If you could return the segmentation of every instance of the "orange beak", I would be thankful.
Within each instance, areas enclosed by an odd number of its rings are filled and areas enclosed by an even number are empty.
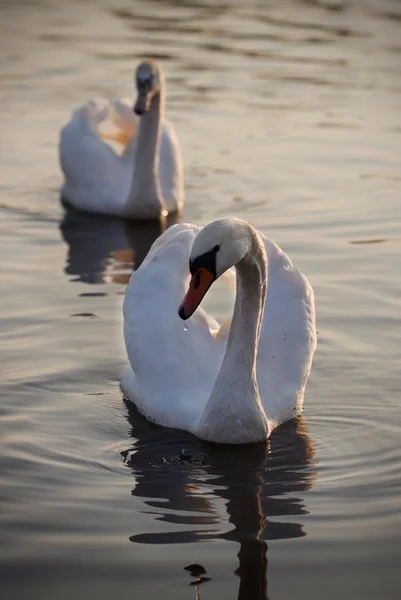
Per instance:
[[[199,305],[214,280],[214,275],[204,268],[199,268],[192,277],[190,283],[187,293],[179,306],[178,313],[182,320],[186,320],[192,315]]]

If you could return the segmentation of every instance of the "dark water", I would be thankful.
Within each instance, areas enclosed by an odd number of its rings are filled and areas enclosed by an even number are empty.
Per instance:
[[[400,513],[401,269],[401,2],[395,0],[167,1],[20,1],[0,2],[0,91],[1,170],[0,187],[1,335],[0,575],[2,599],[120,598],[254,599],[398,599],[401,531]],[[121,308],[125,285],[134,265],[138,265],[158,232],[157,226],[131,227],[117,221],[64,213],[57,196],[61,178],[57,162],[57,134],[73,108],[92,96],[133,96],[132,75],[138,60],[149,55],[160,59],[167,75],[168,115],[175,123],[185,160],[186,202],[184,220],[201,224],[228,213],[247,219],[280,244],[312,282],[316,295],[319,341],[301,420],[278,429],[265,446],[235,449],[206,445],[191,436],[150,426],[124,404],[117,382],[125,365]],[[194,560],[205,567],[209,580],[200,584],[183,568]],[[221,318],[228,309],[226,297],[218,291],[208,305]]]

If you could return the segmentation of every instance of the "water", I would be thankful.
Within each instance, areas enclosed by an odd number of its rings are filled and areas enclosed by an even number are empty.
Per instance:
[[[270,599],[398,599],[400,580],[400,399],[401,49],[401,2],[393,0],[178,1],[96,1],[15,0],[0,3],[1,257],[2,282],[0,321],[2,379],[0,480],[1,496],[0,581],[4,599],[135,598]],[[266,445],[240,449],[211,447],[188,435],[151,426],[123,402],[118,382],[126,361],[122,337],[121,304],[129,274],[142,260],[159,231],[157,225],[131,227],[121,222],[63,212],[58,196],[61,178],[57,162],[57,133],[72,109],[93,95],[132,96],[133,71],[140,58],[151,55],[161,60],[167,76],[168,116],[174,121],[184,155],[186,191],[185,220],[200,224],[229,213],[246,219],[277,241],[308,277],[315,289],[319,339],[302,418],[277,430]],[[221,319],[229,308],[222,288],[209,298],[209,308]],[[196,579],[183,568],[194,561],[204,566],[209,581],[193,586]]]

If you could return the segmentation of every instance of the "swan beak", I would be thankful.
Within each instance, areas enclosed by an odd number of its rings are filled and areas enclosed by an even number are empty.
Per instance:
[[[138,94],[136,102],[134,106],[134,111],[137,115],[141,115],[148,111],[150,107],[152,96],[149,89],[146,88],[142,89],[138,89]]]
[[[192,276],[188,290],[178,309],[178,313],[181,319],[186,320],[192,315],[199,305],[203,298],[215,279],[214,275],[204,268],[199,268],[193,276]]]

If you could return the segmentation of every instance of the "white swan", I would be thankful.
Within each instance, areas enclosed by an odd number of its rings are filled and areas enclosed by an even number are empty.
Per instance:
[[[170,228],[154,243],[142,265],[131,277],[124,300],[124,336],[130,364],[121,384],[124,393],[147,418],[161,425],[190,431],[200,438],[214,442],[237,444],[255,442],[267,438],[274,427],[301,413],[304,393],[316,345],[314,294],[309,283],[280,248],[244,221],[232,218],[225,218],[211,223],[202,229],[193,225],[181,224]],[[222,275],[232,280],[235,275],[236,270],[237,292],[231,326],[227,322],[221,327],[198,306],[213,281]],[[188,260],[192,277],[188,291],[183,301],[188,273]],[[191,317],[187,330],[181,320]]]
[[[60,162],[65,178],[61,193],[63,200],[80,210],[113,215],[129,219],[158,219],[169,212],[181,212],[184,198],[182,161],[180,149],[173,125],[167,121],[163,121],[164,111],[164,77],[160,66],[154,61],[146,61],[139,66],[136,73],[137,99],[134,110],[141,117],[138,125],[133,110],[122,101],[111,103],[103,99],[94,99],[77,109],[70,120],[61,131],[59,150]],[[97,127],[109,117],[113,118],[117,131],[102,135],[124,142],[126,146],[121,156],[102,140]],[[135,135],[138,126],[139,132]]]

